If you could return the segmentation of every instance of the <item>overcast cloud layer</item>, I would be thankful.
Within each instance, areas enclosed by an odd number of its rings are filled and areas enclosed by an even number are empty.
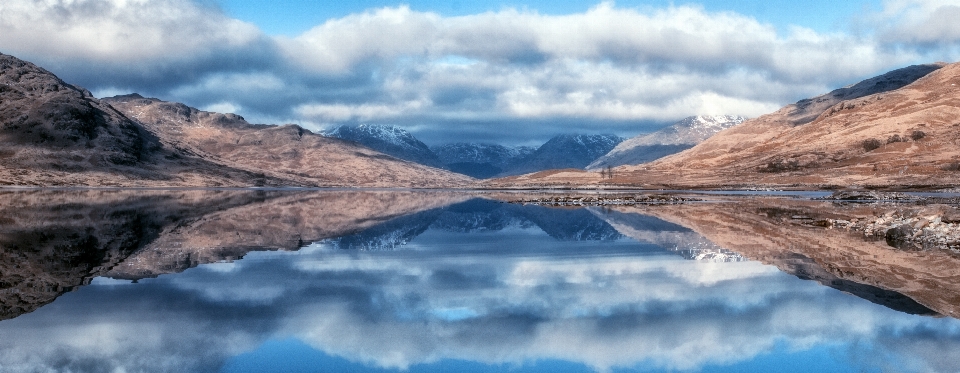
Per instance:
[[[296,122],[314,130],[344,123],[401,124],[432,145],[462,138],[533,144],[561,132],[608,132],[631,136],[690,115],[727,114],[758,116],[783,105],[908,64],[960,59],[960,3],[955,0],[889,0],[880,12],[852,20],[857,32],[826,34],[795,26],[781,33],[771,24],[731,12],[714,13],[695,7],[631,9],[604,2],[584,13],[557,16],[513,10],[454,17],[415,11],[403,6],[378,9],[329,20],[294,38],[267,35],[252,24],[230,18],[220,10],[192,0],[6,0],[0,3],[0,51],[38,64],[100,96],[134,92],[217,111],[235,112],[259,123]]]

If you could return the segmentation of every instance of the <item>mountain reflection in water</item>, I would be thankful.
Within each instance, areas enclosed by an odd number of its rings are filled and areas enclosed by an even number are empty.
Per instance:
[[[597,371],[637,370],[785,371],[794,362],[819,360],[817,367],[835,371],[957,371],[960,367],[960,322],[955,318],[960,290],[959,260],[949,252],[904,252],[845,232],[785,222],[763,212],[773,208],[824,214],[848,213],[842,205],[785,198],[742,198],[706,203],[573,208],[553,208],[503,203],[510,194],[403,191],[184,190],[180,191],[62,191],[0,192],[0,318],[0,372],[65,371],[245,371],[241,362],[255,358],[275,365],[317,358],[339,370],[407,369],[414,371],[448,371],[450,361],[472,362],[476,371],[514,370],[553,361]],[[287,356],[279,346],[302,346]]]

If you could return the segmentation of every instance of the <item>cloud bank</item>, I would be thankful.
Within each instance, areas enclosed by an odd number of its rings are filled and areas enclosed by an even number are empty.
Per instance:
[[[949,372],[957,370],[960,335],[957,320],[918,317],[897,312],[807,281],[803,281],[756,262],[706,263],[625,251],[620,256],[588,255],[604,244],[565,243],[548,239],[552,251],[522,255],[468,250],[421,249],[404,251],[361,252],[317,247],[294,253],[252,253],[242,261],[204,266],[176,275],[124,285],[101,280],[33,313],[0,323],[0,334],[18,336],[0,340],[0,367],[6,372],[71,371],[217,371],[226,361],[272,340],[299,340],[322,352],[372,368],[405,369],[453,358],[495,365],[517,365],[549,358],[579,363],[601,372],[623,367],[644,367],[655,370],[691,370],[750,361],[782,346],[791,352],[831,345],[853,367],[880,367],[890,363],[897,371]]]
[[[854,21],[867,31],[826,34],[795,26],[784,32],[760,20],[730,12],[710,12],[695,6],[634,9],[603,2],[582,13],[555,16],[511,9],[472,15],[449,17],[401,6],[375,9],[327,21],[295,37],[266,35],[253,24],[230,18],[219,9],[192,0],[8,0],[0,4],[0,51],[36,62],[64,78],[101,94],[136,92],[210,109],[230,109],[259,122],[295,122],[316,129],[344,123],[403,124],[434,145],[468,135],[473,139],[514,142],[539,141],[559,132],[612,132],[629,136],[690,115],[733,114],[755,116],[772,111],[784,104],[908,64],[960,58],[960,30],[954,21],[960,6],[949,0],[889,0],[881,11]],[[498,128],[517,129],[505,135]]]

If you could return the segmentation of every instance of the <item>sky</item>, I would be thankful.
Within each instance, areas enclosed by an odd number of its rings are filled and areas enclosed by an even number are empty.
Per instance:
[[[429,145],[463,141],[537,146],[558,133],[612,133],[627,137],[649,132],[691,115],[763,115],[790,103],[912,64],[960,59],[960,0],[742,1],[645,1],[591,2],[569,1],[413,1],[363,0],[350,2],[238,0],[5,0],[0,3],[0,52],[28,60],[101,97],[135,92],[212,111],[238,113],[254,123],[295,123],[317,132],[343,124],[383,124],[403,126]]]

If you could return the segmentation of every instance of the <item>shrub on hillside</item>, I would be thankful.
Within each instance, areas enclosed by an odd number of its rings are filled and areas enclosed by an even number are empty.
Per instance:
[[[883,145],[881,141],[877,139],[867,139],[862,142],[862,145],[865,151],[869,152],[878,148],[882,146]]]
[[[896,134],[888,138],[887,143],[888,144],[899,142],[903,142],[906,141],[906,138],[904,138]]]
[[[925,137],[926,136],[925,132],[918,130],[914,130],[909,137],[915,141],[917,141]]]
[[[757,172],[774,173],[778,173],[782,172],[795,171],[801,169],[800,163],[796,160],[787,160],[779,159],[767,163],[766,165],[757,168]]]

